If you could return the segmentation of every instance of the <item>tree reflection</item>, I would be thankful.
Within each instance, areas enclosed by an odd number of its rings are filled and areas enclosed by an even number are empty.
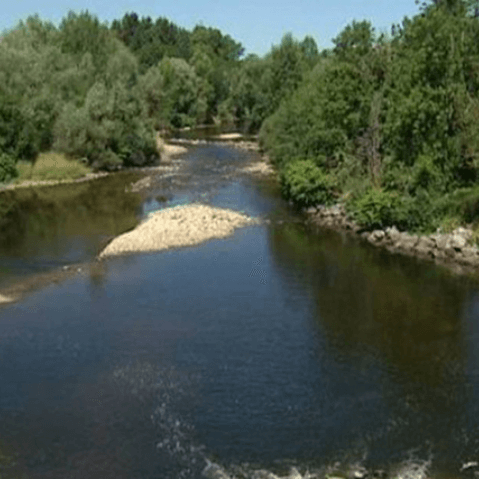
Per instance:
[[[466,448],[464,440],[473,437],[476,425],[467,423],[467,411],[476,410],[471,394],[474,387],[467,372],[465,308],[476,287],[471,279],[454,276],[446,270],[419,260],[390,254],[336,232],[320,231],[312,235],[302,226],[290,224],[280,228],[272,228],[270,236],[271,248],[275,256],[278,270],[289,291],[300,284],[309,294],[314,305],[314,319],[318,336],[318,361],[324,361],[325,356],[353,371],[374,389],[378,389],[387,407],[390,424],[373,439],[379,448],[397,448],[398,444],[412,446],[434,444],[434,448],[446,457],[463,455]]]
[[[44,255],[61,258],[72,249],[87,249],[87,257],[74,258],[75,261],[89,259],[96,254],[96,249],[102,237],[116,235],[134,227],[137,222],[137,214],[141,201],[141,196],[125,192],[125,186],[138,178],[137,174],[118,174],[93,181],[81,183],[38,188],[21,188],[14,191],[5,191],[0,194],[0,219],[2,230],[0,241],[0,256],[12,256],[27,258]]]

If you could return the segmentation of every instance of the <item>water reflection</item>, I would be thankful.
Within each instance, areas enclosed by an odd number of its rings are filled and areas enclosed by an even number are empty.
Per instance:
[[[139,194],[125,193],[125,186],[138,179],[138,174],[126,174],[115,175],[89,182],[38,188],[24,188],[0,193],[0,225],[2,233],[0,237],[0,282],[18,274],[26,274],[64,264],[89,260],[97,254],[102,242],[111,237],[132,228],[137,224],[142,199]]]
[[[46,255],[63,262],[77,235],[97,246],[97,238],[131,226],[143,212],[182,200],[202,198],[216,206],[243,209],[250,215],[267,216],[271,223],[238,230],[232,237],[178,250],[117,258],[89,265],[84,274],[2,309],[0,325],[0,464],[7,477],[51,478],[74,477],[199,477],[205,457],[217,456],[222,464],[257,461],[260,467],[273,467],[277,460],[324,464],[338,457],[380,466],[405,459],[411,452],[426,461],[432,456],[435,470],[457,472],[462,463],[476,458],[479,451],[479,349],[479,302],[476,285],[423,262],[383,253],[336,233],[311,234],[279,199],[277,186],[267,181],[229,181],[229,169],[249,158],[221,146],[190,149],[189,163],[180,185],[163,187],[160,180],[150,200],[138,206],[139,196],[124,194],[124,187],[102,182],[101,192],[87,185],[53,192],[17,192],[2,204],[12,239],[0,240],[2,266],[12,258],[45,265]],[[68,244],[56,253],[49,250],[58,237]]]
[[[356,399],[344,406],[355,411],[356,416],[347,426],[349,430],[363,427],[371,458],[391,458],[415,447],[426,459],[432,450],[439,462],[456,461],[478,452],[476,437],[478,422],[477,415],[472,423],[470,418],[479,411],[472,395],[473,385],[478,379],[467,373],[469,358],[465,313],[476,286],[468,279],[454,277],[447,271],[414,259],[391,255],[364,245],[359,245],[345,235],[332,232],[319,232],[320,239],[309,236],[305,228],[293,224],[271,230],[270,240],[272,250],[278,259],[278,271],[285,282],[298,283],[309,290],[316,309],[315,315],[321,338],[321,354],[333,358],[343,377],[364,384],[358,386]],[[372,421],[374,415],[382,419],[383,425],[375,431],[364,417]],[[477,323],[477,316],[467,319]]]

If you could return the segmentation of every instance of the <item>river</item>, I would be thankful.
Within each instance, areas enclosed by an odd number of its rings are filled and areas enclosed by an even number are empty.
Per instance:
[[[213,143],[189,148],[177,173],[155,179],[147,193],[132,193],[127,187],[141,176],[128,172],[81,184],[5,192],[0,197],[0,287],[73,264],[81,264],[78,274],[39,287],[17,302],[0,306],[0,477],[5,478],[198,478],[207,460],[219,463],[229,475],[252,474],[260,468],[285,475],[289,468],[345,477],[362,466],[374,477],[469,477],[477,468],[472,463],[479,460],[479,299],[477,282],[426,262],[387,253],[338,232],[314,230],[281,199],[278,185],[270,180],[237,174],[238,169],[254,159],[256,154]],[[151,211],[194,201],[233,209],[268,221],[237,230],[233,236],[187,248],[115,258],[100,263],[92,261],[108,239],[132,228]]]

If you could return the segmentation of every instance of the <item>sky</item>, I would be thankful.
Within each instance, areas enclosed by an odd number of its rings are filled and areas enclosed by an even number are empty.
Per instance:
[[[235,0],[165,0],[44,0],[40,3],[36,0],[2,0],[0,19],[0,31],[12,28],[20,21],[36,13],[44,20],[50,20],[57,25],[70,9],[78,13],[85,9],[97,16],[102,21],[110,22],[121,17],[128,12],[136,12],[139,16],[165,17],[179,26],[190,29],[199,24],[218,28],[225,34],[229,35],[244,46],[246,54],[255,53],[261,56],[268,52],[273,44],[278,44],[284,34],[290,32],[300,41],[308,34],[315,39],[320,49],[332,47],[331,40],[339,34],[343,28],[354,20],[369,20],[378,32],[390,32],[391,24],[401,22],[404,16],[412,17],[419,11],[413,0]]]

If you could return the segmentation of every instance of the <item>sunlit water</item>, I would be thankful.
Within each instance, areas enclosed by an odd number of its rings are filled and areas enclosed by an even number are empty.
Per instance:
[[[37,271],[94,258],[105,238],[129,229],[149,211],[194,200],[247,212],[271,222],[238,230],[232,237],[178,250],[110,259],[58,285],[49,285],[18,302],[0,309],[0,474],[2,478],[199,478],[207,457],[234,471],[234,464],[283,472],[292,464],[313,470],[339,461],[339,470],[353,463],[390,472],[409,460],[428,464],[430,477],[460,477],[463,463],[479,460],[479,302],[476,284],[424,262],[384,253],[338,233],[309,230],[279,197],[278,187],[270,182],[234,176],[235,169],[251,159],[248,153],[217,146],[191,148],[181,177],[156,181],[156,190],[145,200],[124,191],[131,178],[99,180],[72,197],[71,187],[58,187],[53,199],[41,191],[34,200],[25,192],[8,196],[15,215],[3,223],[0,259],[2,284]]]

